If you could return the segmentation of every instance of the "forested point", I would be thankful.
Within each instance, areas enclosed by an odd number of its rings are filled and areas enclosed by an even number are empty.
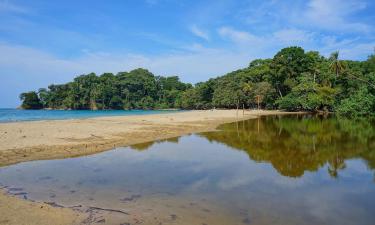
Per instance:
[[[155,75],[145,69],[136,69],[129,72],[105,73],[99,76],[93,73],[76,77],[72,82],[58,85],[52,84],[46,88],[20,94],[23,109],[89,109],[93,110],[122,109],[163,109],[170,108],[193,109],[232,108],[249,108],[278,109],[290,111],[333,112],[350,117],[375,115],[375,55],[370,55],[366,61],[339,60],[339,52],[333,52],[329,58],[322,56],[316,51],[305,52],[302,47],[289,47],[281,50],[271,59],[258,59],[251,61],[248,67],[234,71],[219,77],[193,85],[181,82],[177,76],[164,77]]]

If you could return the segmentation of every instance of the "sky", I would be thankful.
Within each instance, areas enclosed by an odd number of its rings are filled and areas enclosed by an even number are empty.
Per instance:
[[[341,59],[364,60],[375,51],[375,0],[363,0],[238,0],[128,0],[124,1],[74,0],[55,1],[43,0],[0,0],[0,108],[9,107],[17,107],[20,103],[18,97],[21,92],[36,90],[41,87],[71,81],[75,76],[92,72],[97,73],[127,71],[140,67],[148,69],[156,75],[177,75],[185,82],[195,83],[219,76],[234,70],[247,67],[250,61],[257,58],[270,58],[282,48],[289,46],[300,46],[307,50],[317,50],[326,57],[333,51],[339,50]]]

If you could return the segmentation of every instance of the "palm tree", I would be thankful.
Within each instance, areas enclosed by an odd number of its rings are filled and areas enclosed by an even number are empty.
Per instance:
[[[331,62],[330,67],[333,72],[335,72],[336,75],[336,79],[340,74],[345,68],[345,65],[341,63],[342,62],[338,59],[339,55],[339,51],[338,51],[331,53],[330,60]],[[353,78],[366,83],[370,85],[373,88],[375,88],[375,84],[372,83],[355,75],[351,73],[348,73],[349,76],[353,77]]]
[[[345,160],[337,154],[336,155],[335,159],[329,160],[328,172],[332,178],[337,178],[338,176],[338,171],[346,168]]]
[[[336,79],[344,69],[344,66],[338,58],[339,58],[339,51],[336,51],[332,53],[329,59],[330,59],[331,62],[330,67],[332,71],[336,74]]]
[[[248,83],[244,83],[243,86],[243,91],[246,93],[250,93],[252,91],[253,87],[252,83],[250,82],[246,82]]]
[[[252,90],[253,90],[253,84],[250,82],[246,82],[248,83],[244,83],[242,87],[242,91],[246,94],[244,95],[250,95]]]

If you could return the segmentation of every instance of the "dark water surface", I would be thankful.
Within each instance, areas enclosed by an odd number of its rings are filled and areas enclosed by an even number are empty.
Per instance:
[[[10,193],[32,200],[47,202],[57,207],[61,206],[70,207],[91,214],[86,223],[117,224],[188,224],[195,225],[268,224],[375,224],[375,123],[366,120],[356,121],[311,116],[287,117],[269,117],[222,125],[221,131],[204,133],[117,149],[94,155],[70,159],[27,162],[11,166],[0,168],[0,182]]]

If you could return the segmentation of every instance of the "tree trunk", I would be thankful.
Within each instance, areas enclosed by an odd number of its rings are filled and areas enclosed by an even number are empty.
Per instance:
[[[314,83],[316,83],[316,73],[314,71],[314,77],[313,80],[314,78]]]
[[[366,83],[375,89],[375,84],[373,84],[370,82],[366,80],[360,78],[354,75],[350,74],[348,75],[351,76],[358,80]]]
[[[237,107],[236,114],[238,118],[239,103],[239,99],[237,102]]]
[[[277,89],[281,98],[283,98],[283,96],[280,89],[278,85],[277,84]]]

